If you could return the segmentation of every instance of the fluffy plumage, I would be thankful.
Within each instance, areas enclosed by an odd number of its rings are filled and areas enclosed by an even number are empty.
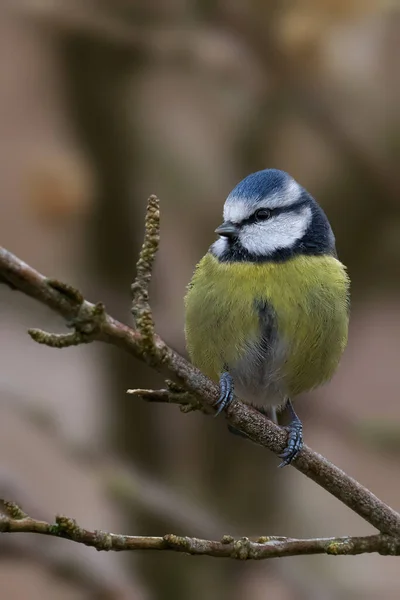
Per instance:
[[[299,256],[284,262],[268,262],[254,264],[245,262],[233,264],[220,261],[209,252],[198,265],[186,298],[186,328],[187,348],[194,364],[216,382],[226,365],[234,378],[236,391],[243,399],[257,404],[282,405],[285,399],[316,387],[330,379],[336,368],[347,341],[348,308],[347,303],[348,280],[344,268],[338,260],[329,256]]]
[[[344,266],[337,260],[333,233],[325,214],[309,193],[285,172],[274,170],[265,170],[248,176],[229,194],[224,207],[224,225],[219,229],[221,236],[197,266],[186,297],[186,323],[185,330],[188,350],[194,364],[216,381],[225,370],[232,375],[236,392],[243,400],[271,406],[281,406],[287,398],[316,387],[332,378],[347,342],[349,281]]]

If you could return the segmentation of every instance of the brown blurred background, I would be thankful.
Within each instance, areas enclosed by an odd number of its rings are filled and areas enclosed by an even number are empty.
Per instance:
[[[339,255],[348,266],[352,280],[352,315],[349,348],[332,383],[298,404],[307,442],[396,508],[400,506],[400,313],[399,309],[400,239],[399,108],[400,96],[400,9],[397,0],[248,0],[203,1],[163,0],[1,0],[0,11],[0,243],[44,273],[77,285],[91,301],[103,300],[111,314],[130,323],[130,295],[147,196],[155,192],[162,201],[162,241],[151,293],[158,332],[175,348],[183,353],[183,295],[194,266],[213,240],[226,194],[247,173],[270,166],[290,171],[324,206],[335,230]],[[372,528],[292,468],[278,472],[276,457],[228,433],[224,420],[193,413],[184,415],[174,406],[149,406],[133,400],[124,392],[130,387],[162,387],[163,381],[142,365],[114,349],[95,345],[58,351],[35,345],[25,333],[28,326],[63,332],[63,322],[41,306],[1,286],[0,291],[0,495],[19,501],[33,516],[50,519],[58,512],[74,517],[85,527],[135,534],[159,535],[169,532],[211,537],[227,534],[305,536],[367,534]],[[66,541],[20,535],[0,539],[0,599],[97,599],[318,600],[399,599],[399,559],[366,555],[355,558],[307,557],[248,563],[154,553],[123,555],[101,553]]]

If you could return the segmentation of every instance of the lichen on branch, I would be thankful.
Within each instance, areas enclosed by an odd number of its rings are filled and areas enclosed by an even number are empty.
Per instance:
[[[32,533],[62,538],[89,546],[101,551],[162,550],[194,555],[206,555],[219,558],[228,558],[238,560],[259,560],[289,556],[318,554],[341,555],[353,555],[375,552],[384,555],[398,556],[400,552],[400,541],[383,534],[360,537],[323,538],[298,539],[272,536],[264,536],[253,541],[246,537],[235,539],[227,534],[219,541],[169,534],[159,537],[122,535],[97,530],[90,531],[79,526],[75,520],[67,516],[57,515],[53,524],[37,520],[29,516],[13,502],[2,501],[6,514],[0,516],[0,533]]]
[[[151,195],[148,200],[145,222],[145,232],[144,239],[136,266],[137,272],[135,280],[131,286],[132,300],[132,304],[131,311],[135,321],[135,325],[142,336],[142,344],[143,350],[149,358],[151,360],[157,356],[158,350],[154,342],[154,322],[149,301],[149,286],[151,278],[156,254],[159,248],[160,236],[160,215],[159,200],[155,195]]]

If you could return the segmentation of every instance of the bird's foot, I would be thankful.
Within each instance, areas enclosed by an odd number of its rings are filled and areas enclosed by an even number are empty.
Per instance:
[[[287,400],[286,407],[288,409],[291,419],[289,426],[283,428],[288,431],[287,444],[283,452],[278,456],[283,459],[279,466],[280,469],[290,464],[296,457],[300,451],[303,445],[303,429],[301,421],[295,412],[292,404],[290,400]]]
[[[288,411],[291,419],[289,426],[283,427],[288,433],[287,443],[284,451],[278,456],[283,460],[279,465],[279,469],[288,465],[296,458],[303,445],[303,430],[302,423],[296,413],[289,398],[285,407]],[[233,400],[234,396],[234,390],[233,381],[231,375],[226,371],[220,376],[220,396],[215,406],[217,410],[215,416],[221,413],[224,409],[228,407]],[[273,408],[258,407],[252,406],[259,412],[277,424],[277,419],[276,410]],[[235,435],[250,439],[248,435],[242,431],[228,424],[228,430]]]
[[[220,389],[220,395],[218,400],[215,405],[216,411],[215,416],[217,416],[225,409],[230,405],[233,400],[234,396],[234,386],[232,377],[229,372],[226,371],[221,374],[219,383]]]

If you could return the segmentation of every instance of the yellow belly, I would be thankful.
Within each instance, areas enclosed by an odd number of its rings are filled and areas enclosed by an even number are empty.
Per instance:
[[[344,266],[335,258],[328,256],[299,256],[281,263],[222,263],[208,253],[197,266],[185,300],[186,310],[185,331],[188,351],[194,364],[212,379],[217,380],[225,365],[235,365],[260,338],[260,322],[256,303],[266,301],[274,310],[279,339],[285,344],[286,352],[280,376],[284,379],[288,395],[293,396],[316,387],[330,379],[336,369],[347,342],[349,281]]]

